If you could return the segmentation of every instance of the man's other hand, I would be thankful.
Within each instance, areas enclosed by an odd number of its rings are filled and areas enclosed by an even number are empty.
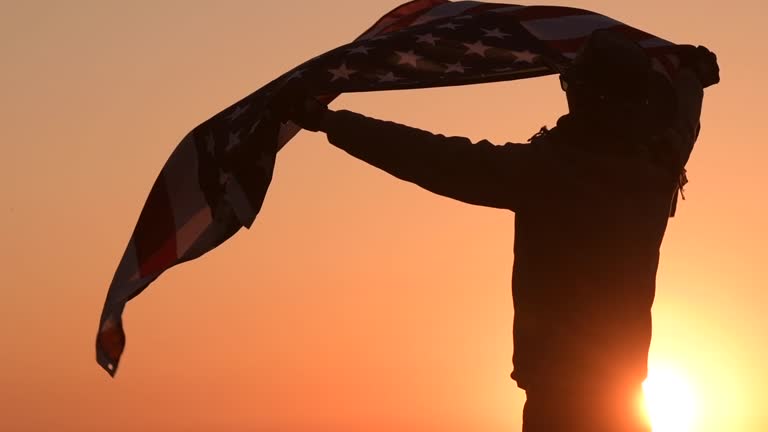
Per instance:
[[[689,68],[697,75],[703,87],[708,87],[720,82],[719,67],[716,54],[705,47],[701,46],[695,47],[691,45],[678,45],[678,52],[681,62],[681,67]]]
[[[317,101],[314,97],[310,96],[305,87],[298,81],[290,81],[277,91],[273,97],[269,107],[272,114],[276,119],[282,122],[291,121],[306,130],[315,131],[323,130],[324,117],[328,110],[325,105]]]

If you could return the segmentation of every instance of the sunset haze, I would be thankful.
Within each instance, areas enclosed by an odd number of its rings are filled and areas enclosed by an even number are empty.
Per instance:
[[[0,311],[0,432],[316,431],[491,432],[520,431],[524,393],[511,379],[513,301],[510,293],[514,213],[473,206],[434,195],[365,164],[328,144],[323,133],[300,132],[278,155],[273,182],[255,224],[204,257],[168,271],[128,305],[123,315],[128,345],[114,380],[95,363],[94,340],[104,297],[148,193],[163,164],[187,131],[305,60],[352,40],[401,0],[251,1],[17,1],[4,2],[0,16],[0,140],[4,156],[0,160],[0,261],[3,271]],[[768,339],[768,242],[766,190],[768,186],[767,61],[762,45],[768,38],[765,2],[561,1],[556,4],[593,10],[674,42],[706,46],[717,53],[723,82],[705,91],[701,134],[687,167],[690,182],[665,235],[658,274],[650,368],[681,371],[696,394],[695,432],[759,432],[768,430]],[[556,76],[459,87],[340,95],[331,105],[441,133],[494,142],[524,142],[544,125],[552,126],[568,108]]]

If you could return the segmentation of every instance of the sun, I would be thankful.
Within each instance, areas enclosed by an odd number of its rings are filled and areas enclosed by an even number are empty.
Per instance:
[[[697,415],[697,400],[695,392],[689,381],[685,377],[685,375],[676,370],[669,368],[650,368],[647,379],[643,384],[643,388],[645,399],[645,408],[654,432],[691,432]]]

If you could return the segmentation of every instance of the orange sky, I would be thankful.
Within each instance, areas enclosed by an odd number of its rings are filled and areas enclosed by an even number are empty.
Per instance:
[[[5,431],[338,431],[519,431],[523,394],[510,379],[512,311],[510,289],[514,216],[510,212],[474,207],[435,196],[376,170],[325,143],[324,135],[303,132],[279,154],[275,177],[262,212],[253,227],[200,260],[169,271],[126,308],[127,350],[115,381],[94,363],[94,336],[107,287],[151,185],[170,152],[191,128],[300,62],[351,40],[400,0],[250,1],[30,1],[7,2],[0,16],[0,140],[4,154],[0,161],[0,262],[4,268],[0,309],[0,430]],[[651,364],[675,365],[688,375],[701,397],[700,431],[768,431],[767,312],[768,286],[765,188],[768,184],[766,109],[766,7],[763,1],[702,2],[690,0],[629,2],[591,1],[559,3],[598,11],[673,41],[707,45],[719,54],[723,84],[706,91],[702,134],[689,164],[687,196],[667,231],[659,273]],[[458,88],[344,95],[332,105],[441,132],[497,142],[524,141],[546,123],[551,126],[566,107],[555,76],[531,80]]]

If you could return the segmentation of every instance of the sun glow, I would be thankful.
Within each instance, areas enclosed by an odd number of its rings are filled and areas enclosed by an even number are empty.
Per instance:
[[[645,400],[645,408],[653,428],[653,432],[692,432],[697,412],[697,399],[693,387],[683,374],[676,370],[667,368],[651,368],[647,378],[643,385]]]

